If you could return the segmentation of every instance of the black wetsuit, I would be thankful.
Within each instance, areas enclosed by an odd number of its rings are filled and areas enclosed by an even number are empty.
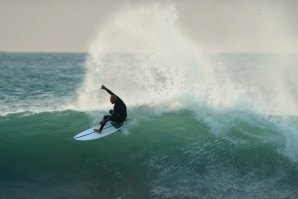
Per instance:
[[[127,109],[125,104],[117,95],[117,99],[115,103],[114,102],[114,107],[111,115],[108,115],[104,116],[103,120],[103,124],[101,125],[100,130],[102,130],[107,121],[113,121],[118,123],[122,123],[126,120],[127,116]],[[111,95],[116,95],[113,92],[106,88],[103,88]]]

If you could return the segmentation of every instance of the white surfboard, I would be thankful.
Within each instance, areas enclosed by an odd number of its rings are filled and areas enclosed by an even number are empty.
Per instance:
[[[95,127],[97,130],[99,127],[100,126],[96,126],[92,128],[86,130],[80,133],[73,137],[76,140],[81,141],[85,141],[92,140],[104,137],[114,133],[121,129],[124,125],[124,122],[120,127],[119,123],[115,123],[115,122],[108,121],[104,127],[101,133],[94,132]]]

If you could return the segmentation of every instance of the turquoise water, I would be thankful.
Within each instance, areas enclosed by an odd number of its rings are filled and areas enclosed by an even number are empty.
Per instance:
[[[132,86],[122,91],[112,86],[114,93],[120,93],[123,100],[127,102],[129,121],[123,130],[105,138],[88,142],[79,142],[72,139],[76,134],[96,124],[98,120],[112,106],[106,103],[108,96],[103,94],[103,104],[92,110],[84,108],[91,103],[83,104],[85,99],[82,93],[88,93],[88,90],[82,91],[90,70],[86,65],[90,65],[87,54],[52,54],[0,53],[0,114],[0,198],[91,198],[245,198],[298,198],[297,134],[298,118],[293,115],[270,115],[255,111],[255,106],[239,108],[239,103],[232,108],[225,108],[198,100],[189,102],[177,97],[175,102],[167,100],[167,105],[183,101],[184,105],[166,106],[155,103],[142,103],[131,97],[138,88]],[[256,55],[220,55],[215,63],[228,62],[235,66],[243,63],[248,75],[241,75],[243,70],[229,69],[231,76],[239,75],[234,81],[243,86],[243,80],[247,81],[256,70],[248,70],[260,57]],[[125,62],[127,56],[118,56],[118,60]],[[99,75],[97,89],[102,83]],[[115,62],[107,67],[113,70]],[[107,59],[106,63],[115,59]],[[267,89],[263,87],[258,91]],[[289,80],[293,81],[292,75]]]

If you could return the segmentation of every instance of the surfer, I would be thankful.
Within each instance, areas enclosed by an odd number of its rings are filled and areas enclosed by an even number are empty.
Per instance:
[[[100,88],[105,90],[111,95],[110,97],[110,101],[113,105],[114,104],[113,110],[111,110],[108,112],[112,115],[105,115],[99,124],[101,125],[99,129],[94,129],[95,132],[100,133],[101,133],[102,130],[107,121],[112,121],[120,124],[121,125],[126,120],[127,116],[127,111],[125,103],[116,95],[111,91],[108,89],[103,85]]]

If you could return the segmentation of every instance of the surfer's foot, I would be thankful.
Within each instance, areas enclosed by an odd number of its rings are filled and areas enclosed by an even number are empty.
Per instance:
[[[94,132],[96,132],[100,134],[101,132],[101,130],[99,129],[94,129]]]

